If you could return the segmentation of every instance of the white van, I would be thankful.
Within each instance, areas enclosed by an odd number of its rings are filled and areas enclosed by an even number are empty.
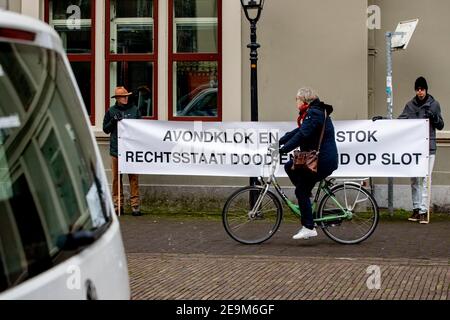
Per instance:
[[[118,221],[115,215],[101,158],[91,130],[81,95],[57,33],[43,22],[17,14],[0,10],[0,299],[130,299],[130,291],[127,264]]]

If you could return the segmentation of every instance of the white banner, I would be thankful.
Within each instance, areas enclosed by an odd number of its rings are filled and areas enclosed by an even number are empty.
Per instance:
[[[118,127],[119,169],[122,173],[173,175],[224,176],[246,177],[257,176],[267,176],[272,159],[267,153],[268,144],[275,142],[287,132],[293,130],[297,125],[292,122],[238,122],[234,123],[218,122],[176,122],[141,120],[121,120]],[[335,121],[335,135],[339,153],[339,168],[334,172],[333,177],[413,177],[426,176],[428,172],[429,142],[428,120],[382,120],[374,122],[370,120],[360,121]],[[289,160],[289,154],[281,157],[277,176],[286,176],[283,165]]]

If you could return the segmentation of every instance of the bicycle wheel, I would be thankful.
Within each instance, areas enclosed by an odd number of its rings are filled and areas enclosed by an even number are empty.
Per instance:
[[[245,244],[259,244],[271,238],[277,230],[281,222],[282,216],[282,207],[280,202],[273,192],[268,191],[262,200],[260,206],[255,212],[255,216],[251,218],[251,213],[253,205],[251,205],[252,199],[257,199],[262,196],[263,188],[256,186],[249,186],[240,189],[233,193],[227,200],[223,209],[222,216],[223,224],[226,231],[230,237],[239,242]]]
[[[337,205],[336,201],[353,215],[350,219],[337,219],[333,221],[326,222],[322,222],[321,226],[324,232],[328,237],[337,242],[343,244],[356,244],[365,240],[374,232],[379,220],[379,212],[377,203],[371,194],[365,189],[358,185],[344,184],[335,186],[331,189],[332,195],[325,195],[320,202],[318,213],[318,218],[324,218],[331,215],[343,215],[344,213],[341,208]]]

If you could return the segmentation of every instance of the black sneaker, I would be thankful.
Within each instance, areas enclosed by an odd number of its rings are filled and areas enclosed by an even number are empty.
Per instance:
[[[420,224],[428,224],[429,222],[427,218],[427,214],[420,214]]]
[[[142,214],[140,210],[139,209],[137,210],[133,210],[132,212],[132,216],[142,216]]]
[[[412,214],[410,218],[407,219],[410,221],[416,222],[420,220],[420,216],[419,211],[421,210],[417,209],[414,209]]]

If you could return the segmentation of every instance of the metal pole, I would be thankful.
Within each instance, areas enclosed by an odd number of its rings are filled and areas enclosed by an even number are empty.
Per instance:
[[[386,88],[387,98],[387,115],[388,119],[393,119],[393,80],[392,73],[393,75],[392,68],[392,33],[387,31],[386,36],[386,46],[387,68]],[[388,178],[388,209],[391,216],[393,216],[393,178]]]
[[[258,91],[257,72],[258,54],[257,49],[261,46],[257,43],[256,26],[257,20],[250,20],[250,42],[247,46],[250,50],[251,74],[251,122],[258,122]],[[255,185],[258,181],[256,177],[250,177],[250,185]]]
[[[256,28],[256,21],[251,21],[251,43],[246,47],[250,48],[251,74],[251,121],[258,121],[258,91],[257,70],[258,56],[257,49],[261,46],[257,43]]]
[[[428,201],[427,206],[428,206],[427,215],[427,222],[430,223],[430,214],[431,200],[432,192],[431,194],[431,189],[432,185],[431,184],[432,172],[430,169],[429,174],[426,178],[427,180]]]
[[[121,210],[122,203],[121,202],[121,182],[122,184],[121,178],[121,174],[119,170],[119,164],[117,164],[118,182],[118,210],[119,214],[117,215],[120,217],[122,213]]]

